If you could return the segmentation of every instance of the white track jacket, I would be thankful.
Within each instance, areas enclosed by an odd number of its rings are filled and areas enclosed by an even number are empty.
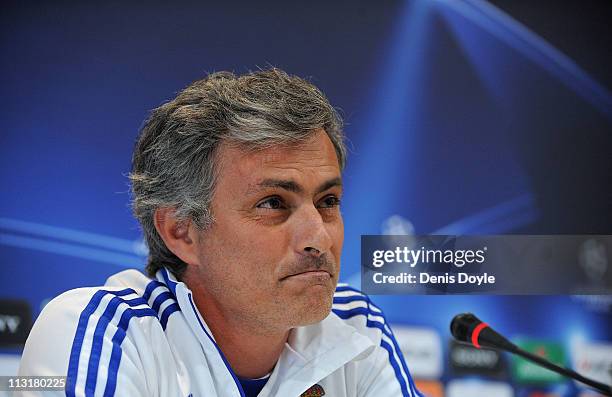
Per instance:
[[[21,396],[60,395],[72,396],[197,397],[245,397],[238,380],[215,341],[207,325],[195,307],[191,291],[163,268],[152,281],[137,270],[127,270],[110,277],[104,287],[82,288],[69,291],[52,300],[44,309],[33,327],[25,346],[19,372],[20,376],[60,375],[66,377],[66,392],[23,392]],[[414,385],[400,349],[381,311],[362,293],[345,285],[339,285],[336,290],[332,313],[320,323],[293,329],[282,353],[267,383],[258,396],[298,397],[303,396],[351,397],[368,396],[377,397],[420,396]]]

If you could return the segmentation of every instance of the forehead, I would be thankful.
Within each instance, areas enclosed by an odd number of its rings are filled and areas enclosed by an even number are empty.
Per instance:
[[[258,150],[248,150],[235,145],[225,144],[221,145],[217,154],[219,162],[219,185],[230,183],[243,190],[253,186],[268,178],[276,178],[300,180],[305,184],[310,180],[315,183],[323,179],[336,178],[340,177],[340,170],[335,149],[325,131],[319,130],[304,141],[298,143],[277,145]]]

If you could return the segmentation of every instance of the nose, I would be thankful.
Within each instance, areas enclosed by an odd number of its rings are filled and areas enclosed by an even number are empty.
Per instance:
[[[321,255],[321,250],[320,252],[317,248],[311,247],[305,247],[304,250],[307,253],[313,256],[317,256],[317,257]]]
[[[294,235],[293,237],[295,250],[300,254],[315,257],[319,257],[330,251],[332,246],[332,239],[328,231],[325,223],[317,208],[313,205],[305,205],[296,213],[294,213],[295,219]]]

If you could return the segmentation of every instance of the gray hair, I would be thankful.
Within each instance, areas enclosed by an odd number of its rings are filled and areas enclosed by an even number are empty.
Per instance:
[[[183,90],[172,100],[153,110],[142,128],[134,150],[130,175],[134,216],[140,221],[149,252],[146,270],[151,277],[162,267],[167,267],[180,279],[187,265],[167,248],[154,226],[154,215],[157,208],[174,208],[176,219],[193,221],[199,229],[204,230],[214,221],[210,208],[216,177],[216,150],[223,141],[253,149],[264,148],[275,145],[299,143],[311,136],[318,129],[324,129],[335,148],[340,168],[344,168],[346,156],[341,118],[322,92],[311,83],[276,68],[267,70],[257,71],[238,76],[228,72],[217,72],[193,83]]]

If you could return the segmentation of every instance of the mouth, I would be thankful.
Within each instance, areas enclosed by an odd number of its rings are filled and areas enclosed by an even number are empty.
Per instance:
[[[319,269],[309,270],[293,274],[282,278],[281,281],[289,280],[290,279],[319,280],[323,281],[331,279],[332,275],[328,271]]]

